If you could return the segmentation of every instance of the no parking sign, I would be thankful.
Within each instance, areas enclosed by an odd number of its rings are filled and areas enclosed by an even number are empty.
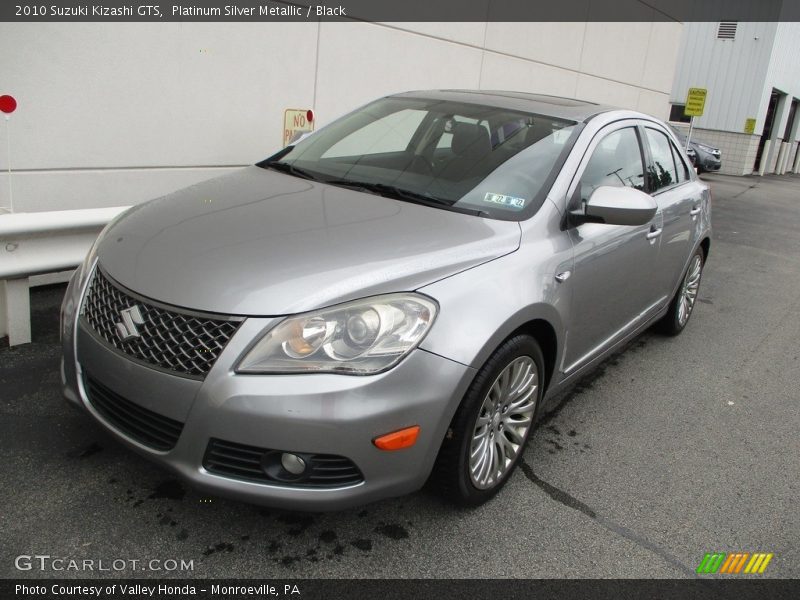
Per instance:
[[[296,141],[302,134],[310,132],[314,130],[314,115],[312,109],[287,109],[284,113],[283,142],[283,148]]]

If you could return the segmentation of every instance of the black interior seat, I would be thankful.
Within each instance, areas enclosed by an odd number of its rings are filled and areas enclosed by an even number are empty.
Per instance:
[[[454,156],[442,169],[438,175],[447,179],[456,180],[467,179],[469,171],[477,164],[490,155],[492,149],[489,131],[483,126],[478,124],[464,123],[459,122],[455,124],[451,146]]]

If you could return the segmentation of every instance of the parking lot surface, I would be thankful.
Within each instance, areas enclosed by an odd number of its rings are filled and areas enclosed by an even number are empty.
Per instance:
[[[534,433],[521,465],[499,497],[475,510],[454,509],[428,490],[343,512],[319,514],[287,513],[199,495],[159,468],[121,446],[84,415],[66,405],[59,392],[58,308],[64,286],[33,290],[34,344],[0,349],[0,434],[5,454],[0,476],[0,577],[84,577],[88,576],[307,577],[691,577],[706,552],[774,552],[765,577],[800,577],[800,518],[797,511],[800,488],[800,177],[739,178],[703,175],[712,186],[714,238],[695,313],[684,334],[673,339],[646,332],[567,393]],[[193,561],[193,572],[129,569],[107,572],[16,570],[15,556],[35,554],[77,559]]]

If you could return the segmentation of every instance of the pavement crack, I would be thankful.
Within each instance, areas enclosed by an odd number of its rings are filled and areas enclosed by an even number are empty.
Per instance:
[[[736,199],[742,196],[748,192],[752,190],[758,186],[757,182],[749,186],[745,189],[738,193],[730,197],[732,198],[729,199]]]
[[[520,459],[520,466],[523,472],[528,479],[540,488],[554,500],[568,507],[579,511],[593,519],[597,518],[596,513],[589,507],[566,492],[544,481],[536,476],[529,464],[522,459]]]
[[[686,565],[679,559],[667,551],[653,543],[637,533],[601,515],[597,515],[596,521],[605,529],[629,540],[641,547],[648,550],[662,558],[663,560],[688,576],[693,578],[697,577],[695,571]]]
[[[641,535],[622,525],[610,519],[599,514],[587,505],[565,491],[558,488],[536,476],[529,464],[522,458],[519,463],[521,470],[528,479],[554,500],[591,518],[602,527],[611,533],[629,540],[638,546],[655,554],[674,567],[688,576],[696,578],[696,573],[679,559],[664,549],[651,542]]]

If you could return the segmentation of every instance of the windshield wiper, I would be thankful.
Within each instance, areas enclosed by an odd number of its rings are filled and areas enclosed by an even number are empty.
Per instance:
[[[391,198],[431,207],[446,208],[455,211],[478,216],[487,216],[485,211],[457,206],[453,202],[427,194],[413,191],[388,184],[340,179],[324,180],[329,184],[367,192]]]
[[[355,189],[395,198],[434,203],[438,205],[450,206],[451,202],[427,194],[416,192],[388,184],[357,181],[342,179],[332,179],[325,182],[333,185]]]
[[[260,166],[302,178],[315,181],[320,181],[320,179],[309,171],[295,166],[289,163],[277,161],[265,161],[259,164]]]

